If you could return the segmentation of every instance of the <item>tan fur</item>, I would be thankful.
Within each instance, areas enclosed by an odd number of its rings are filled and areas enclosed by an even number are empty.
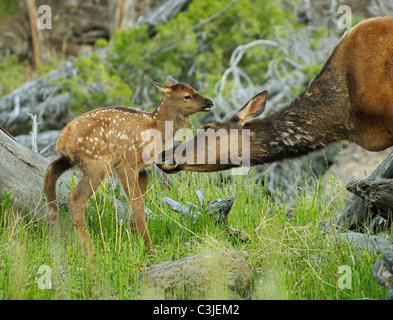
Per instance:
[[[150,140],[143,143],[143,136],[146,130],[157,129],[162,133],[162,141],[158,141],[157,148],[161,148],[166,139],[164,133],[165,121],[173,121],[173,128],[174,132],[184,127],[188,116],[200,111],[209,111],[213,105],[212,101],[201,96],[190,85],[183,83],[177,83],[170,75],[167,80],[168,85],[161,85],[152,81],[155,86],[166,94],[161,103],[154,112],[144,112],[138,109],[123,107],[111,107],[96,109],[85,114],[73,120],[64,128],[59,137],[55,149],[62,154],[61,158],[51,163],[46,171],[44,187],[47,200],[47,209],[44,220],[51,225],[54,225],[58,215],[58,209],[55,186],[59,176],[74,165],[79,166],[83,173],[83,177],[69,197],[70,211],[72,220],[78,231],[82,244],[89,249],[92,244],[86,224],[84,211],[88,200],[98,188],[102,181],[113,167],[132,208],[131,226],[142,237],[151,252],[153,249],[144,214],[144,203],[143,198],[147,188],[148,176],[144,169],[148,164],[143,161],[142,155],[143,149]]]
[[[332,63],[332,67],[338,70],[347,83],[349,92],[349,105],[354,116],[353,122],[355,127],[354,133],[348,139],[371,151],[380,151],[393,145],[393,17],[380,17],[366,20],[356,26],[344,36],[340,43],[339,49]]]

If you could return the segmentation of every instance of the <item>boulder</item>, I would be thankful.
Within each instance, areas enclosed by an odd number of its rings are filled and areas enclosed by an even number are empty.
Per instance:
[[[358,250],[366,251],[370,253],[376,254],[382,251],[389,246],[389,241],[387,235],[373,236],[372,235],[349,231],[344,233],[339,233],[338,236],[342,244],[343,243],[347,242],[353,249]]]
[[[388,288],[388,296],[389,300],[393,300],[393,242],[385,250],[382,259],[375,263],[373,269],[373,273],[374,277],[379,284]]]
[[[193,299],[209,299],[240,297],[246,298],[250,295],[252,280],[252,270],[245,260],[236,252],[232,250],[221,248],[223,249],[211,249],[195,255],[186,257],[176,261],[171,261],[165,262],[152,266],[140,275],[141,291],[141,298],[165,299],[182,298],[187,297]]]

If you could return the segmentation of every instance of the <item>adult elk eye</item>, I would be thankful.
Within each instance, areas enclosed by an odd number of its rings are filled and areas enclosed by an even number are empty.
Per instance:
[[[192,98],[190,97],[192,96],[188,95],[184,97],[186,100],[190,100]]]
[[[204,127],[204,130],[205,132],[209,130],[211,128],[209,127]]]

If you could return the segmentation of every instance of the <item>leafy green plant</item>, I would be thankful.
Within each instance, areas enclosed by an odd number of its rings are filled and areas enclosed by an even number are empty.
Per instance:
[[[149,78],[161,81],[169,74],[173,75],[181,81],[187,82],[198,88],[206,95],[213,95],[214,84],[219,80],[227,67],[233,50],[240,45],[256,39],[267,38],[275,29],[277,25],[283,24],[284,20],[292,20],[291,15],[284,12],[276,1],[268,0],[239,1],[231,7],[232,1],[226,0],[210,1],[209,0],[192,1],[186,10],[164,25],[157,25],[154,36],[149,37],[146,26],[135,27],[124,30],[117,30],[109,43],[105,40],[98,40],[95,46],[108,51],[104,62],[96,53],[87,58],[78,58],[76,62],[79,72],[72,80],[63,82],[64,89],[74,97],[73,105],[80,109],[86,110],[111,104],[121,104],[141,106],[145,109],[152,108],[151,102],[161,99],[160,94],[150,86]],[[244,58],[240,66],[251,70],[253,78],[257,81],[267,66],[266,60],[271,53],[260,53]]]
[[[78,58],[75,63],[75,64],[78,69],[78,75],[70,79],[70,81],[64,81],[63,84],[64,89],[70,92],[75,99],[72,105],[77,111],[77,113],[82,113],[95,108],[104,106],[107,104],[121,104],[130,105],[130,103],[133,93],[132,89],[125,83],[121,79],[117,74],[111,73],[106,63],[102,61],[100,57],[95,52],[88,58]]]
[[[9,93],[21,85],[27,80],[26,67],[24,63],[21,63],[16,55],[8,55],[4,60],[0,62],[0,97]]]
[[[210,22],[199,24],[226,8],[232,1],[225,0],[213,1],[201,0],[190,4],[187,10],[181,13],[167,24],[157,26],[156,35],[152,38],[148,37],[144,26],[127,30],[118,30],[112,39],[113,43],[110,53],[110,62],[117,67],[123,78],[137,84],[147,77],[162,77],[166,74],[174,74],[184,81],[193,82],[201,82],[211,95],[210,89],[227,67],[232,51],[239,45],[257,39],[267,37],[273,30],[275,25],[280,25],[288,15],[281,10],[275,1],[256,0],[252,1],[240,1],[227,11]]]
[[[18,8],[19,6],[19,2],[14,0],[0,0],[0,20],[6,19],[10,17]]]

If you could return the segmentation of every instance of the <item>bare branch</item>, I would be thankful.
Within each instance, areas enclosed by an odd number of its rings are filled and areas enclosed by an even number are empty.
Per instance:
[[[219,17],[224,14],[228,11],[240,1],[241,0],[234,0],[226,7],[212,16],[207,19],[206,19],[190,28],[190,31],[194,31],[203,26],[204,25],[208,24],[215,20]]]

